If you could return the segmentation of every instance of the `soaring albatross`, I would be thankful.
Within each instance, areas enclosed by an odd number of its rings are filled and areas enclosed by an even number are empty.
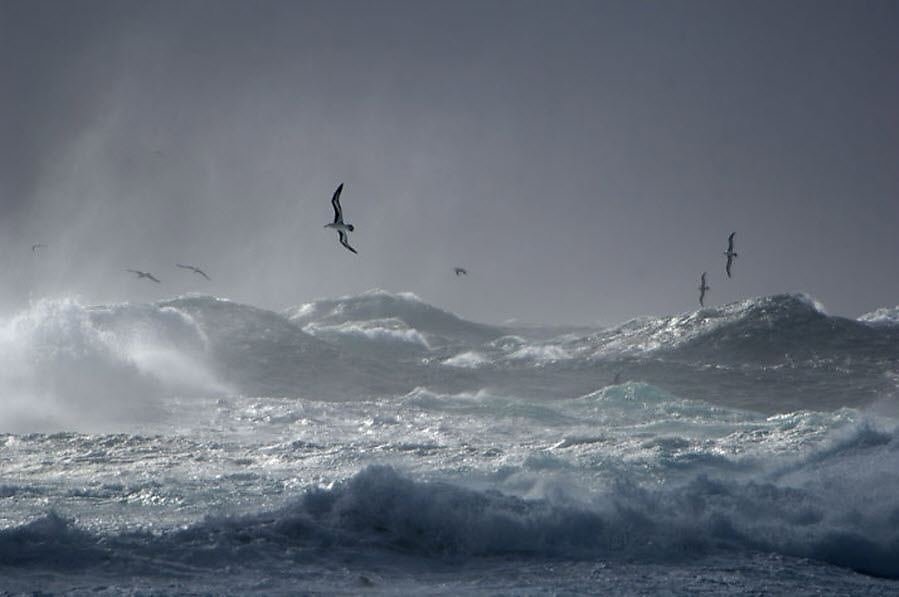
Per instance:
[[[340,196],[344,185],[341,183],[334,193],[331,201],[334,211],[334,221],[324,226],[326,228],[330,228],[335,229],[338,233],[340,243],[347,249],[355,254],[358,252],[348,243],[348,233],[354,230],[354,225],[344,223],[342,208],[340,204]]]
[[[150,273],[131,269],[127,269],[126,271],[136,274],[139,279],[145,278],[157,283],[160,283],[160,280],[158,279]]]
[[[726,267],[726,273],[728,278],[732,277],[731,276],[731,269],[734,259],[738,257],[738,253],[734,251],[734,240],[735,232],[732,232],[728,238],[728,247],[724,254],[727,258]]]
[[[191,271],[202,276],[208,280],[212,280],[204,271],[197,267],[190,265],[180,264],[176,264],[177,267]]]
[[[711,289],[706,283],[706,272],[701,273],[701,282],[699,288],[700,293],[699,300],[701,306],[704,306],[704,299],[706,292]]]

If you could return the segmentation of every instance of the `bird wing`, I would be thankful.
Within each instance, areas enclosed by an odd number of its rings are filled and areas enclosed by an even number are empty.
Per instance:
[[[137,275],[139,276],[143,273],[139,271],[131,269],[126,269],[125,271],[136,274]]]
[[[726,272],[729,279],[731,276],[731,271],[732,263],[733,259],[732,256],[728,255],[726,267]]]
[[[341,183],[335,191],[331,201],[335,213],[334,222],[335,224],[343,222],[342,210],[339,199],[343,188],[343,183]]]
[[[180,268],[187,269],[202,276],[208,280],[212,279],[202,270],[196,266],[180,264],[175,265]]]
[[[733,247],[735,232],[733,232],[729,235],[728,240],[728,252],[732,252],[733,251]]]
[[[149,273],[148,274],[147,272],[146,277],[153,281],[157,283],[160,283],[160,280],[156,278],[156,277]]]
[[[348,239],[347,235],[344,231],[340,230],[338,231],[340,242],[343,246],[355,254],[357,254],[356,250],[348,244]]]

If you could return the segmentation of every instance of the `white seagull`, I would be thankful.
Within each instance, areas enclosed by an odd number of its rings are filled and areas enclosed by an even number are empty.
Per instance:
[[[706,272],[701,273],[701,282],[699,287],[700,293],[699,301],[701,306],[704,306],[704,299],[706,292],[711,289],[706,283]]]
[[[208,280],[212,280],[204,271],[197,267],[191,265],[177,264],[175,265],[180,268],[185,269],[192,271],[197,274],[201,275]]]
[[[339,236],[339,240],[342,245],[350,251],[357,255],[357,251],[348,244],[348,232],[352,232],[355,227],[351,224],[345,224],[339,198],[343,188],[343,183],[341,183],[336,190],[331,201],[335,213],[333,222],[324,226],[326,228],[331,228],[337,230]]]
[[[727,277],[730,278],[731,276],[731,270],[733,259],[737,258],[738,254],[734,250],[734,240],[735,232],[732,232],[728,238],[728,250],[723,254],[727,256],[726,271]]]
[[[160,280],[158,279],[150,273],[131,269],[127,269],[126,271],[133,273],[137,275],[139,279],[145,278],[154,281],[152,282],[160,283]]]

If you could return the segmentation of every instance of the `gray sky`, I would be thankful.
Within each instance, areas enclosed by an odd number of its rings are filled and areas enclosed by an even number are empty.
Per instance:
[[[155,299],[198,290],[272,308],[378,287],[416,292],[428,301],[474,319],[614,323],[636,315],[678,312],[696,307],[699,272],[708,270],[712,304],[783,291],[808,291],[836,314],[854,315],[899,301],[899,2],[527,2],[346,2],[56,2],[0,0],[0,271],[0,306],[10,310],[32,297],[76,295],[89,302]],[[323,226],[331,219],[330,196],[340,181],[357,257],[344,250]],[[726,236],[735,229],[739,254],[731,281],[723,273]],[[200,264],[214,277],[209,285],[174,267],[176,261]],[[123,268],[152,270],[164,284],[134,280]],[[30,253],[34,241],[51,245],[36,259]],[[451,269],[467,267],[471,276],[457,279]]]

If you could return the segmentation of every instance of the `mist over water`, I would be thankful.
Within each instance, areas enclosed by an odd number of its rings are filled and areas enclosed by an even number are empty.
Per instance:
[[[205,362],[207,347],[205,335],[189,315],[170,307],[117,305],[106,307],[86,307],[73,300],[45,300],[34,303],[29,309],[4,321],[0,335],[0,387],[4,398],[1,417],[5,430],[79,429],[119,421],[139,421],[146,417],[153,417],[160,398],[177,394],[198,395],[227,392],[227,386],[216,381]]]

